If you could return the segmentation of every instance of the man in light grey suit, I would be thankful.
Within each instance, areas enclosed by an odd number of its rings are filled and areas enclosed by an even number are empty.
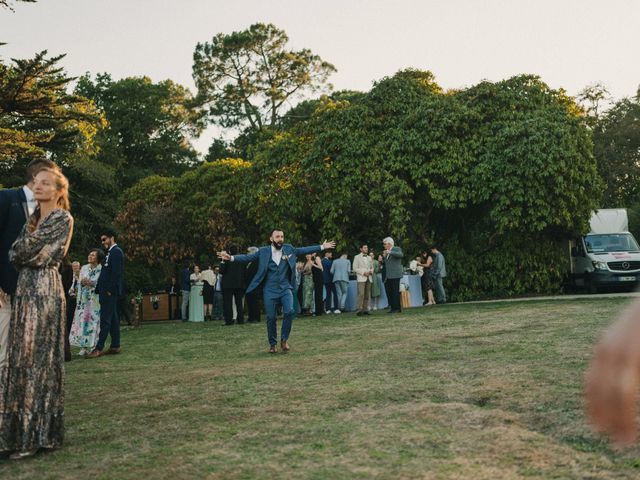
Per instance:
[[[347,297],[349,281],[349,272],[351,269],[351,265],[346,253],[343,253],[339,259],[333,261],[330,271],[333,276],[333,281],[337,292],[338,300],[338,309],[333,312],[335,313],[340,313],[344,311]]]
[[[383,240],[383,245],[384,249],[383,254],[384,264],[386,276],[385,281],[385,287],[390,309],[388,313],[401,313],[400,292],[400,281],[404,273],[402,263],[403,253],[400,247],[395,246],[394,241],[390,236]]]
[[[433,255],[432,274],[434,280],[436,299],[436,304],[446,303],[446,295],[443,286],[443,278],[447,276],[445,261],[445,257],[443,255],[438,249],[437,245],[431,245],[430,249]]]

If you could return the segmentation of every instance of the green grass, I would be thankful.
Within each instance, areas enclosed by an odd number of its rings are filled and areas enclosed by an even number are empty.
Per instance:
[[[66,378],[66,443],[63,449],[21,462],[0,461],[0,478],[5,479],[261,478],[438,478],[483,479],[512,478],[638,478],[640,474],[640,448],[617,453],[588,429],[583,413],[582,376],[596,338],[629,300],[620,298],[455,305],[413,309],[394,317],[381,312],[367,318],[347,314],[295,320],[289,354],[268,355],[264,324],[222,327],[219,322],[203,324],[165,323],[124,331],[122,355],[70,362]]]

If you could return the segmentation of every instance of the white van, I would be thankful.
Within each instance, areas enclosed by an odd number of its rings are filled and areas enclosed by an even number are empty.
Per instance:
[[[590,222],[590,232],[570,243],[571,265],[569,282],[572,287],[583,288],[591,293],[597,292],[600,287],[616,287],[629,289],[635,287],[640,281],[640,248],[636,240],[628,230],[628,219],[626,209],[600,209],[593,213]]]

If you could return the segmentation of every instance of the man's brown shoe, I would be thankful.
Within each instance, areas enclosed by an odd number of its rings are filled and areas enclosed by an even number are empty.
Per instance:
[[[288,340],[282,340],[281,343],[281,349],[283,352],[284,353],[288,352],[290,349],[290,347],[287,341]]]
[[[276,345],[271,345],[270,350],[269,348],[269,353],[273,354],[277,353],[277,349]]]
[[[115,348],[111,347],[104,353],[107,355],[119,354],[121,352],[121,348],[119,347]]]
[[[94,349],[92,352],[85,356],[85,359],[88,359],[97,358],[101,356],[105,355],[105,352],[98,350]]]

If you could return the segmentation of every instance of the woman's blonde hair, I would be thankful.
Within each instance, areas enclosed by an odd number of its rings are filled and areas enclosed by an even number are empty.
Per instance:
[[[54,177],[55,181],[56,189],[60,194],[56,204],[56,208],[64,209],[65,210],[70,211],[69,190],[69,182],[66,176],[57,168],[43,167],[36,172],[34,176],[44,171],[51,173]],[[38,205],[33,215],[30,217],[29,226],[29,231],[33,232],[41,217],[40,208]]]

